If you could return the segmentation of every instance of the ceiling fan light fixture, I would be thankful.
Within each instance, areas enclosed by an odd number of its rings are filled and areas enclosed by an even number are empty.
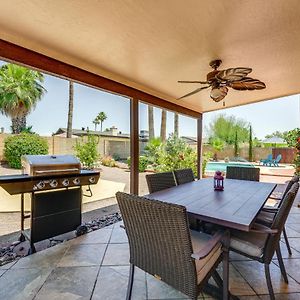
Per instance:
[[[218,102],[222,100],[226,96],[228,92],[228,88],[224,86],[225,87],[213,88],[212,89],[210,95],[211,98],[216,102]]]

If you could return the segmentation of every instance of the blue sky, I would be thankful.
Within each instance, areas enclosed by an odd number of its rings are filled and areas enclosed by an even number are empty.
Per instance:
[[[208,127],[208,125],[218,114],[223,113],[227,115],[232,115],[246,120],[252,124],[254,133],[259,138],[264,138],[264,136],[277,130],[282,131],[289,130],[300,126],[300,104],[299,95],[272,100],[204,114],[204,127]],[[129,133],[129,100],[123,97],[114,95],[81,85],[75,84],[74,89],[74,111],[73,128],[89,127],[90,129],[94,129],[93,120],[100,111],[104,111],[108,116],[107,120],[103,123],[103,129],[114,125],[121,131],[125,133]],[[60,127],[66,127],[68,110],[68,81],[51,76],[45,75],[45,80],[44,85],[47,91],[42,100],[38,103],[36,109],[27,117],[27,124],[33,126],[33,130],[42,135],[50,135]],[[180,116],[179,122],[180,130],[180,135],[192,136],[196,136],[196,121],[191,118]],[[147,129],[147,105],[140,103],[140,129]],[[157,108],[154,109],[155,123],[155,134],[159,136],[161,110]],[[0,114],[0,127],[4,127],[6,132],[10,132],[10,119]],[[173,132],[173,124],[174,114],[168,111],[167,118],[167,133]]]

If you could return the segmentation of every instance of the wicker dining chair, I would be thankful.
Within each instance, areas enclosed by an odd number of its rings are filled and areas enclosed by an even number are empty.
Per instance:
[[[192,299],[196,300],[204,285],[209,283],[207,283],[211,275],[218,285],[223,288],[223,299],[228,299],[228,253],[226,245],[229,241],[225,234],[219,232],[212,237],[204,233],[189,230],[186,208],[182,206],[144,198],[134,195],[118,192],[116,195],[118,203],[123,219],[126,232],[128,237],[130,252],[130,272],[126,300],[131,299],[132,286],[134,278],[134,268],[137,267],[159,279],[188,296]],[[221,278],[217,273],[216,268],[223,259],[223,284]]]
[[[173,172],[165,172],[161,173],[157,173],[151,174],[146,175],[146,179],[149,191],[149,193],[153,193],[159,191],[175,186],[176,186],[176,183],[175,178]]]
[[[260,170],[259,168],[249,167],[228,166],[227,166],[226,171],[226,178],[231,179],[245,180],[254,181],[259,181],[260,174]]]
[[[274,300],[275,298],[270,275],[270,270],[269,266],[275,253],[276,252],[281,272],[285,282],[288,283],[288,279],[281,254],[280,243],[280,237],[289,213],[299,188],[299,183],[294,183],[289,192],[285,196],[279,209],[270,227],[257,223],[256,222],[250,232],[243,232],[235,230],[231,231],[230,250],[262,263],[264,264],[266,279],[270,297],[271,300]]]
[[[275,204],[272,208],[268,205],[268,201],[262,210],[258,215],[256,221],[265,225],[270,226],[272,223],[276,214],[277,213],[279,208],[282,203],[282,200],[288,192],[294,183],[299,182],[299,177],[300,176],[296,175],[292,177],[292,178],[288,183],[286,187],[286,188],[282,194],[282,197],[269,197],[272,201],[276,201],[276,206]],[[292,251],[289,242],[285,227],[284,225],[283,231],[283,235],[285,242],[289,255],[292,255]]]
[[[190,168],[185,169],[175,170],[174,173],[177,184],[178,185],[180,185],[186,183],[191,182],[195,180],[195,177],[192,169]]]

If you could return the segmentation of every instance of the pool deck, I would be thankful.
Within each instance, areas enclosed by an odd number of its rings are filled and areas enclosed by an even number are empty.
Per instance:
[[[292,177],[294,173],[295,169],[294,168],[291,164],[279,164],[279,167],[273,167],[260,165],[257,161],[256,163],[251,163],[254,167],[258,167],[260,170],[260,175],[263,176],[272,176],[277,177],[275,176],[282,177]],[[213,176],[215,172],[215,170],[209,170],[204,173],[208,176]],[[220,161],[221,162],[209,162],[218,165],[216,164],[224,165],[224,162]],[[243,163],[236,163],[238,164],[243,165],[247,165],[250,163]],[[231,163],[235,164],[235,161]]]

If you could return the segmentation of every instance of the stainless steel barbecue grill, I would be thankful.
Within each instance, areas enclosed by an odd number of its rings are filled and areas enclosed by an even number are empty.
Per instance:
[[[81,224],[82,185],[87,185],[89,186],[97,183],[101,172],[88,170],[82,170],[78,159],[71,155],[59,155],[55,156],[47,155],[26,155],[22,157],[23,175],[0,176],[0,186],[6,190],[10,195],[21,194],[21,233],[20,240],[23,241],[27,238],[30,242],[30,251],[35,252],[34,243],[55,236],[74,230]],[[31,193],[31,214],[25,214],[24,208],[24,193]],[[26,234],[24,230],[24,220],[31,217],[30,235]]]

